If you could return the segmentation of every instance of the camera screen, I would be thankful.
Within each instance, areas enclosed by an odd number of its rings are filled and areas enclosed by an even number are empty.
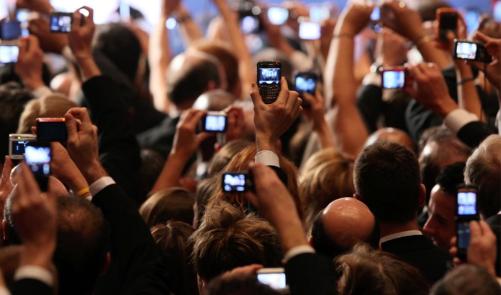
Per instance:
[[[247,15],[242,18],[240,22],[242,32],[245,34],[251,34],[257,31],[259,27],[259,21],[257,17],[255,16]]]
[[[55,14],[50,16],[50,30],[53,32],[57,32],[68,33],[71,31],[72,17],[71,15],[57,14]]]
[[[21,36],[22,31],[21,28],[21,23],[16,20],[12,21],[6,21],[2,22],[1,29],[1,38],[5,40],[12,40],[19,39]]]
[[[222,115],[207,115],[205,118],[204,130],[210,132],[221,132],[225,131],[226,127],[226,116]]]
[[[456,48],[456,57],[462,59],[475,60],[476,56],[477,48],[477,44],[468,42],[458,42]]]
[[[304,76],[298,75],[295,80],[296,90],[299,92],[304,92],[308,93],[313,94],[315,93],[316,85],[316,79],[313,77]]]
[[[469,223],[467,222],[461,222],[457,224],[457,244],[458,248],[464,249],[468,248],[470,237],[470,230]]]
[[[246,174],[242,173],[238,174],[234,174],[227,173],[223,174],[223,188],[224,192],[242,192],[246,191]]]
[[[463,192],[459,191],[457,195],[457,212],[458,216],[462,216],[477,215],[477,211],[476,202],[477,196],[475,192]]]
[[[18,59],[19,54],[19,50],[18,46],[12,45],[0,45],[0,64],[3,64],[16,63]]]
[[[28,145],[25,149],[25,159],[27,164],[35,176],[50,176],[50,170],[51,152],[50,147],[44,146],[34,146]]]
[[[289,12],[287,9],[280,7],[270,7],[267,12],[267,15],[270,23],[274,25],[283,25],[287,20],[289,16]]]
[[[497,1],[494,3],[493,10],[493,16],[496,22],[501,22],[501,1]]]
[[[384,88],[395,89],[399,89],[404,87],[405,85],[405,71],[383,71],[383,86]]]
[[[259,68],[259,82],[258,80],[259,85],[268,85],[277,84],[277,86],[280,82],[280,76],[281,72],[280,68]]]
[[[24,155],[26,146],[32,141],[23,140],[19,140],[21,141],[11,141],[11,154],[14,155]]]
[[[304,21],[300,23],[299,30],[299,36],[301,39],[308,40],[317,40],[320,38],[321,34],[320,24],[315,22],[306,22]]]
[[[286,282],[286,277],[285,273],[281,272],[282,273],[258,273],[257,276],[257,280],[261,283],[269,286],[273,289],[284,289],[287,287]]]

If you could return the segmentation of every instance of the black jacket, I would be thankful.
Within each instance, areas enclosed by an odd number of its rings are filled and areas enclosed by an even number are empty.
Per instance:
[[[38,280],[32,279],[22,279],[15,282],[11,288],[10,293],[13,295],[53,295],[53,289],[44,283]]]
[[[496,236],[497,242],[497,258],[495,268],[496,266],[496,272],[498,276],[501,276],[501,214],[497,214],[497,215],[491,217],[486,220]]]
[[[337,281],[332,261],[320,255],[311,253],[305,253],[293,257],[286,263],[285,268],[287,282],[289,286],[291,295],[331,295],[336,294],[336,285]]]
[[[474,121],[465,125],[458,131],[457,136],[461,141],[467,145],[472,148],[476,148],[480,143],[490,135],[495,134],[496,130],[490,127],[484,123],[479,121]]]

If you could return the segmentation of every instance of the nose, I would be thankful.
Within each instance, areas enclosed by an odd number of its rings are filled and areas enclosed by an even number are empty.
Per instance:
[[[434,232],[434,228],[430,219],[428,219],[428,220],[423,227],[423,231],[425,235],[430,236],[432,236]]]

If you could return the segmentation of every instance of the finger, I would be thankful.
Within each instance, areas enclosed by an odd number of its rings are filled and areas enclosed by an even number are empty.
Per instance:
[[[79,30],[81,22],[82,16],[78,10],[73,13],[71,27],[71,32],[76,32]]]
[[[478,224],[482,232],[482,235],[490,238],[495,236],[489,225],[483,220],[480,220]]]
[[[38,38],[32,35],[30,35],[29,38],[29,52],[32,53],[33,53],[40,49],[40,46]]]
[[[248,191],[244,193],[244,196],[248,202],[250,202],[258,211],[259,209],[259,203],[257,195],[255,193]]]
[[[216,134],[204,132],[196,135],[196,140],[198,147],[202,142],[215,135]]]
[[[295,91],[289,91],[288,98],[286,102],[286,108],[292,112],[300,105],[299,100],[299,94]]]
[[[259,90],[256,84],[254,83],[252,83],[251,88],[251,98],[255,107],[259,108],[263,108],[265,105],[259,92]]]
[[[470,224],[470,234],[471,240],[473,240],[482,236],[482,230],[478,222],[474,221],[471,221]]]
[[[88,112],[86,108],[72,108],[67,112],[70,113],[75,119],[79,119],[81,122],[80,126],[82,130],[91,130],[93,125]]]
[[[67,141],[69,142],[76,143],[78,140],[78,129],[76,120],[71,113],[67,112],[69,113],[65,114],[65,120],[67,131],[68,137]]]
[[[34,197],[35,195],[38,196],[40,192],[40,190],[37,183],[34,178],[33,174],[26,164],[22,163],[20,167],[20,170],[17,177],[17,182],[19,186],[21,194],[22,193],[24,193],[24,199],[27,201]]]
[[[93,24],[94,16],[94,11],[91,7],[87,6],[84,6],[77,10],[79,11],[82,10],[82,9],[87,11],[88,12],[88,16],[85,18],[90,21],[88,24]]]
[[[287,80],[282,75],[281,80],[281,88],[276,102],[281,102],[279,103],[287,104],[287,102],[289,99],[289,93],[290,95],[289,88],[287,82]]]
[[[305,92],[301,95],[303,95],[303,99],[307,102],[311,104],[314,104],[315,103],[317,99],[312,95],[308,93]]]
[[[489,43],[493,41],[493,39],[491,38],[479,31],[477,31],[474,36],[473,39],[477,41],[479,41],[483,43]]]
[[[1,182],[2,185],[5,184],[9,183],[10,174],[13,166],[11,158],[7,155],[6,155],[4,159],[4,164],[2,169]]]

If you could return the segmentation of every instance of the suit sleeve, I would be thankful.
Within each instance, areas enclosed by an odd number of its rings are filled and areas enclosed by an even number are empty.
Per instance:
[[[49,286],[42,282],[38,280],[32,279],[20,279],[22,280],[15,281],[10,291],[12,295],[53,295],[53,289]]]
[[[489,136],[495,133],[494,131],[485,124],[479,121],[474,121],[465,125],[458,131],[457,136],[461,141],[467,145],[472,148],[476,148],[481,142]]]
[[[285,266],[286,275],[291,295],[317,295],[336,294],[336,279],[334,270],[331,262],[325,257],[312,253],[306,253],[295,256],[288,260]]]

